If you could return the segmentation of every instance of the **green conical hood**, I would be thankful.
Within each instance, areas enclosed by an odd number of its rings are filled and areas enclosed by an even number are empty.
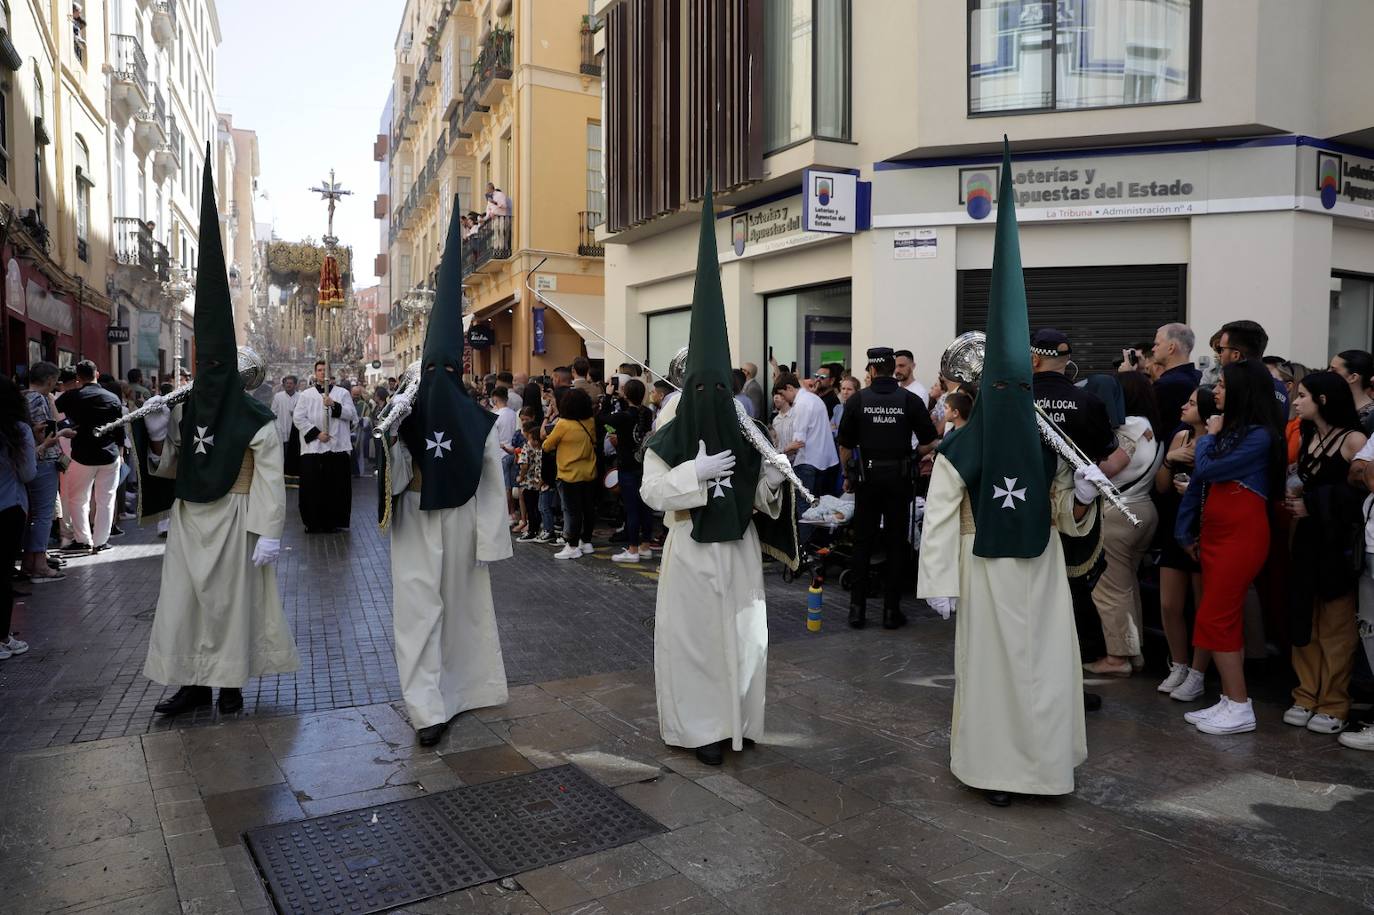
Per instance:
[[[739,540],[749,525],[761,464],[760,454],[743,438],[733,397],[732,368],[719,268],[711,183],[708,177],[702,216],[685,377],[674,417],[651,438],[647,446],[672,467],[695,458],[703,440],[710,454],[731,450],[737,458],[732,477],[723,484],[710,487],[708,505],[693,510],[693,539],[703,543]]]
[[[973,554],[982,557],[1034,558],[1043,554],[1050,534],[1049,485],[1056,459],[1042,444],[1037,425],[1033,395],[1028,312],[1021,261],[1009,146],[1004,136],[1004,153],[997,204],[997,217],[984,363],[977,397],[967,425],[941,448],[941,453],[952,462],[967,486],[976,527]]]
[[[463,273],[461,214],[456,196],[441,265],[435,297],[429,316],[421,364],[421,382],[410,416],[401,424],[400,436],[410,451],[421,478],[421,510],[436,510],[461,506],[475,495],[482,471],[485,442],[496,417],[476,404],[468,394],[462,378],[464,344],[462,323]]]
[[[212,150],[207,142],[203,181],[193,327],[196,362],[192,393],[183,410],[180,454],[176,485],[176,498],[191,502],[212,502],[226,495],[238,477],[245,452],[257,431],[274,417],[269,408],[246,393],[239,373],[233,311],[211,170]]]

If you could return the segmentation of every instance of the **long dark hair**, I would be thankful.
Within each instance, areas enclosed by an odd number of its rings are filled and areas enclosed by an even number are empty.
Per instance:
[[[24,438],[21,426],[28,426],[31,422],[30,415],[26,401],[13,381],[7,377],[0,376],[0,441],[11,459],[16,461],[23,450]]]
[[[1140,416],[1147,420],[1157,439],[1162,441],[1164,436],[1172,433],[1173,429],[1161,430],[1157,403],[1153,388],[1146,375],[1139,372],[1118,373],[1117,380],[1123,393],[1125,412],[1126,416]]]
[[[1362,388],[1369,388],[1374,380],[1374,356],[1369,352],[1361,350],[1346,350],[1338,353],[1337,357],[1341,359],[1347,372],[1359,375]]]
[[[536,382],[529,382],[522,387],[519,392],[524,406],[533,408],[536,421],[542,424],[544,417],[544,410],[542,400],[542,390]]]
[[[1307,374],[1299,384],[1312,398],[1322,419],[1334,430],[1360,430],[1361,426],[1351,390],[1345,379],[1335,372],[1323,370]],[[1303,420],[1300,425],[1302,446],[1299,455],[1305,455],[1312,440],[1317,434],[1316,422]]]
[[[1276,397],[1273,377],[1259,359],[1249,359],[1225,365],[1222,371],[1225,394],[1222,411],[1223,421],[1214,454],[1221,455],[1236,447],[1254,426],[1262,428],[1269,436],[1269,451],[1267,463],[1272,493],[1280,491],[1286,467],[1286,444],[1280,421],[1281,407]]]
[[[590,397],[585,390],[578,388],[569,388],[558,403],[560,416],[565,419],[576,421],[591,419],[594,415],[594,408]]]

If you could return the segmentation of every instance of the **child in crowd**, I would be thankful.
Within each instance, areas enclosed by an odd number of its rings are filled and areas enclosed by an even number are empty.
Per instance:
[[[543,517],[539,505],[542,486],[542,438],[537,421],[531,416],[525,420],[521,430],[526,442],[518,457],[518,483],[522,515],[527,521],[526,530],[517,538],[517,542],[547,542],[551,536],[552,523],[551,510],[547,519]]]

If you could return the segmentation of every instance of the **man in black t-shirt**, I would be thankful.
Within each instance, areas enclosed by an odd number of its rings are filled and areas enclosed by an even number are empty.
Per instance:
[[[77,363],[76,372],[80,387],[62,394],[56,401],[57,408],[78,431],[72,442],[71,462],[66,471],[71,524],[75,541],[66,551],[78,555],[106,550],[114,515],[120,467],[119,441],[123,436],[123,430],[104,436],[96,436],[94,430],[101,425],[118,420],[122,416],[123,408],[119,398],[98,385],[96,366],[89,359]],[[91,521],[91,508],[94,501],[95,519]]]
[[[1129,463],[1129,457],[1119,445],[1105,405],[1098,397],[1074,384],[1065,373],[1072,356],[1071,344],[1066,335],[1052,328],[1038,330],[1031,338],[1031,348],[1033,393],[1037,404],[1084,455],[1098,466],[1110,480]],[[1107,653],[1099,615],[1092,597],[1092,589],[1101,573],[1101,523],[1086,538],[1068,538],[1062,536],[1081,654],[1085,661],[1096,660]]]

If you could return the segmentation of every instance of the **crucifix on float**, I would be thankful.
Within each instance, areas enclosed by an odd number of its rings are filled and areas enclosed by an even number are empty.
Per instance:
[[[322,285],[326,276],[333,278],[337,276],[337,267],[332,265],[334,258],[333,252],[338,243],[338,238],[334,235],[333,224],[336,205],[343,197],[351,195],[352,191],[343,189],[342,184],[336,180],[335,170],[331,169],[328,180],[309,190],[318,194],[328,204],[328,223],[327,232],[323,239],[325,250],[322,266]],[[316,309],[316,333],[317,341],[320,345],[320,354],[318,358],[324,361],[326,370],[326,377],[324,389],[326,411],[330,408],[331,403],[328,397],[331,381],[328,353],[330,341],[324,327],[327,302],[320,301]]]

